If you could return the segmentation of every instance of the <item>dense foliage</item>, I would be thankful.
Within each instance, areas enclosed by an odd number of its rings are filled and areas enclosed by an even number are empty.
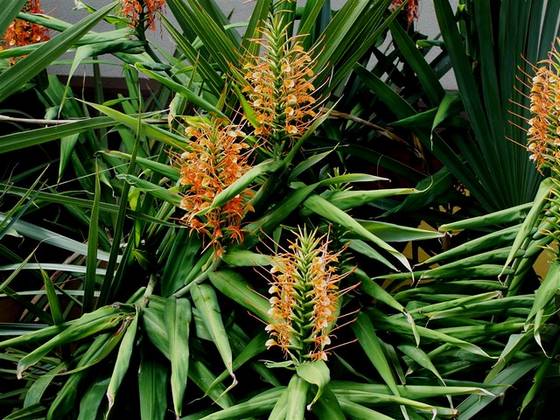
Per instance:
[[[461,0],[455,13],[448,0],[433,0],[442,38],[431,39],[414,29],[422,1],[348,0],[333,11],[330,1],[256,0],[249,22],[232,22],[214,0],[129,0],[109,3],[98,9],[78,0],[83,19],[74,25],[43,14],[39,0],[7,0],[0,18],[0,79],[2,172],[0,203],[0,378],[0,415],[7,419],[200,418],[343,419],[538,418],[551,410],[558,384],[559,329],[556,324],[560,278],[556,240],[560,231],[559,210],[560,56],[554,49],[560,1]],[[103,89],[105,63],[123,69],[120,89]],[[70,51],[68,80],[50,71]],[[75,75],[81,65],[91,68],[93,88],[87,88]],[[446,92],[440,80],[452,68],[459,92]],[[165,51],[150,34],[154,29],[173,41],[174,51]]]

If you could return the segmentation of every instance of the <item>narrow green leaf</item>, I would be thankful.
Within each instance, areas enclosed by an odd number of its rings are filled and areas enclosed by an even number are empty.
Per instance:
[[[270,316],[268,313],[270,306],[268,301],[258,293],[252,289],[246,281],[237,272],[226,270],[222,270],[209,273],[209,278],[213,285],[223,294],[247,309],[266,322],[270,321]]]
[[[192,284],[191,293],[195,305],[198,310],[206,328],[209,333],[221,356],[226,368],[236,383],[232,362],[232,353],[227,333],[222,320],[220,308],[216,295],[212,286],[205,284]]]
[[[168,382],[168,367],[162,363],[152,359],[145,353],[141,361],[138,379],[140,411],[140,416],[141,420],[164,420],[167,410],[167,386],[163,386]]]
[[[95,117],[84,120],[55,125],[51,127],[20,131],[8,135],[0,136],[0,153],[5,153],[30,147],[45,143],[51,141],[69,137],[88,130],[109,127],[115,124],[113,120],[107,117]]]
[[[99,219],[99,207],[101,192],[100,177],[98,164],[96,161],[95,168],[95,185],[93,206],[89,222],[88,243],[88,248],[86,264],[86,275],[84,285],[83,312],[89,312],[93,307],[93,300],[96,282],[97,255]]]
[[[272,265],[273,261],[273,257],[269,255],[261,254],[246,250],[238,249],[230,249],[222,256],[222,260],[227,264],[233,267],[244,267],[267,266]]]
[[[77,420],[88,420],[96,417],[109,383],[109,377],[93,384],[85,393],[83,397],[80,399],[79,412]]]
[[[385,415],[379,412],[353,402],[349,401],[345,399],[339,399],[340,405],[345,414],[349,416],[353,419],[383,420],[394,420],[393,418]]]
[[[408,64],[409,64],[416,74],[425,94],[428,98],[433,106],[439,104],[445,93],[435,73],[417,48],[414,42],[409,36],[407,32],[402,28],[398,22],[394,21],[389,25],[394,42]]]
[[[547,178],[541,182],[532,207],[524,220],[511,248],[510,252],[504,265],[504,271],[509,266],[524,243],[529,236],[531,232],[537,225],[542,215],[542,210],[548,202],[548,198],[554,186],[554,180]]]
[[[189,329],[191,318],[191,308],[188,299],[182,299],[168,298],[165,309],[165,319],[168,330],[169,344],[169,353],[171,364],[171,386],[174,410],[177,417],[181,416],[184,394],[186,389],[189,366]]]
[[[184,149],[186,145],[186,139],[179,135],[142,121],[140,125],[138,123],[138,117],[130,116],[103,105],[86,102],[91,107],[113,119],[113,120],[126,126],[136,133],[140,132],[147,137],[160,141],[170,146],[177,147],[180,149]]]
[[[346,213],[323,198],[317,195],[309,197],[303,205],[310,210],[329,220],[342,226],[348,229],[362,238],[370,241],[389,253],[399,261],[406,268],[410,271],[413,271],[406,257],[388,244],[366,229],[358,222]]]
[[[306,402],[307,398],[308,382],[301,378],[297,375],[293,375],[289,383],[287,391],[288,395],[288,398],[286,410],[286,419],[295,420],[304,420],[305,418]]]
[[[234,197],[239,194],[257,178],[271,172],[275,171],[280,167],[282,163],[277,161],[268,160],[256,166],[255,166],[233,183],[217,195],[214,199],[210,207],[199,214],[204,214],[211,210],[224,205],[225,204]]]
[[[322,420],[345,420],[346,418],[343,412],[339,402],[337,398],[327,385],[321,397],[313,407],[313,412],[316,416]]]
[[[216,106],[210,103],[185,86],[155,72],[147,69],[138,63],[135,67],[140,71],[152,79],[156,80],[173,91],[181,95],[194,105],[199,107],[222,118],[227,118]]]
[[[46,292],[53,321],[54,324],[57,325],[61,324],[64,320],[63,318],[61,306],[53,283],[50,277],[41,269],[41,276],[42,276]]]
[[[321,361],[306,362],[296,366],[296,374],[310,384],[317,386],[317,391],[314,398],[307,406],[307,410],[311,410],[313,406],[321,396],[325,388],[330,381],[330,372],[328,367],[324,361],[320,360]]]
[[[101,8],[96,12],[91,15],[86,17],[65,31],[44,44],[25,58],[17,62],[16,64],[0,75],[0,103],[21,88],[23,84],[38,74],[52,62],[69,49],[74,42],[82,37],[88,32],[107,14],[116,6],[115,1]]]
[[[105,393],[108,400],[108,411],[110,411],[114,404],[117,392],[128,370],[131,358],[135,345],[136,331],[137,333],[139,315],[137,314],[128,326],[120,345],[112,374]]]
[[[372,323],[369,318],[365,313],[361,313],[353,325],[353,329],[359,342],[367,356],[394,395],[400,396],[393,374],[388,361],[382,347],[382,345],[376,334]]]

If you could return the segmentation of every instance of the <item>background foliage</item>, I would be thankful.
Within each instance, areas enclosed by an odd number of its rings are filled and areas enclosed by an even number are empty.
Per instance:
[[[551,408],[557,387],[558,330],[555,321],[558,266],[543,248],[554,241],[547,233],[558,209],[549,199],[556,184],[542,179],[527,158],[523,119],[529,116],[526,91],[532,64],[546,56],[556,35],[560,1],[461,1],[455,12],[445,0],[434,1],[442,37],[427,40],[389,0],[348,0],[340,10],[332,10],[328,0],[307,1],[301,8],[288,1],[257,0],[249,23],[230,22],[214,1],[168,0],[166,15],[156,17],[177,46],[171,54],[146,41],[144,24],[131,27],[116,2],[94,11],[74,26],[46,15],[20,12],[25,1],[9,0],[0,19],[1,33],[15,17],[50,28],[51,41],[1,50],[0,99],[4,124],[0,145],[3,163],[0,227],[1,280],[0,409],[6,419],[135,417],[144,419],[185,418],[487,418],[538,417]],[[338,270],[344,274],[340,314],[327,362],[283,367],[281,351],[266,348],[265,325],[270,322],[268,294],[272,259],[303,225],[328,234],[333,251],[342,251]],[[244,215],[244,241],[217,249],[178,220],[185,214],[178,207],[186,191],[175,156],[190,148],[185,128],[218,118],[239,124],[242,116],[253,168],[214,198],[211,209],[219,208],[248,187],[254,192],[253,211]],[[322,111],[294,140],[276,126],[285,147],[279,151],[257,141],[251,126],[258,126],[255,105],[243,95],[243,60],[259,53],[262,29],[272,12],[315,57],[313,82]],[[93,66],[95,87],[103,86],[99,64],[110,53],[122,66],[125,88],[118,92],[98,88],[85,92],[69,81],[78,63]],[[45,71],[71,50],[72,68],[68,83]],[[460,92],[445,92],[439,80],[452,67]],[[41,106],[32,116],[14,108],[37,97]],[[101,20],[115,26],[112,30],[93,32]]]

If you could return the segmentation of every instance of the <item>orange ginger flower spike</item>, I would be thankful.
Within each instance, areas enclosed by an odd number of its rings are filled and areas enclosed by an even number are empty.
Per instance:
[[[212,120],[206,120],[201,122],[194,123],[187,128],[186,133],[193,140],[189,143],[190,149],[182,154],[179,160],[181,177],[180,184],[186,186],[187,190],[182,199],[180,206],[186,213],[181,220],[192,229],[204,234],[210,238],[210,243],[219,254],[223,247],[223,242],[241,242],[243,238],[241,227],[242,220],[251,209],[248,202],[253,193],[251,189],[247,188],[220,207],[209,210],[216,196],[236,181],[250,169],[247,150],[249,146],[240,140],[243,136],[241,129],[238,125],[227,125],[220,121]]]
[[[156,13],[162,10],[165,5],[165,0],[122,0],[122,6],[121,6],[123,15],[128,18],[132,27],[137,27],[142,21],[146,28],[155,29],[155,21]]]
[[[317,102],[314,96],[317,90],[313,84],[314,76],[313,69],[315,61],[308,52],[304,50],[299,37],[288,38],[287,27],[284,23],[281,13],[270,18],[262,32],[261,37],[258,41],[264,49],[264,55],[250,56],[244,66],[244,77],[247,82],[243,90],[255,112],[258,125],[254,133],[265,141],[271,141],[274,145],[280,143],[285,138],[296,139],[302,135],[317,116]]]
[[[532,81],[531,90],[529,96],[531,117],[528,121],[529,126],[528,133],[528,150],[531,154],[530,159],[533,160],[538,170],[542,172],[543,168],[549,168],[560,174],[560,53],[554,48],[549,55],[548,59],[542,61],[537,69]]]
[[[3,37],[2,46],[5,48],[19,47],[46,41],[50,40],[47,28],[37,24],[32,23],[22,19],[15,19],[8,27]],[[22,10],[24,12],[32,14],[40,14],[44,13],[41,7],[40,0],[28,0]]]
[[[271,271],[273,278],[269,292],[272,296],[269,301],[271,306],[269,312],[273,321],[265,328],[271,338],[266,342],[267,348],[276,346],[281,348],[285,356],[290,358],[297,364],[312,360],[327,360],[326,347],[331,343],[330,332],[336,321],[340,295],[338,284],[344,275],[337,274],[337,263],[341,252],[335,253],[328,250],[329,242],[325,237],[317,237],[317,231],[308,234],[305,229],[299,231],[294,242],[290,242],[289,251],[277,256]]]
[[[393,0],[390,7],[393,11],[394,10],[399,7],[406,1],[406,12],[407,22],[409,26],[416,20],[418,19],[418,6],[419,0]]]

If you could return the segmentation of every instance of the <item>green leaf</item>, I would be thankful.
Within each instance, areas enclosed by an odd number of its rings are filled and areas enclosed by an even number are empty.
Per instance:
[[[401,351],[419,365],[433,373],[442,383],[445,387],[445,382],[443,378],[440,374],[437,369],[432,362],[430,358],[421,348],[403,344],[398,347]]]
[[[232,364],[234,371],[238,369],[249,361],[253,358],[262,353],[266,350],[265,344],[268,337],[263,331],[257,335],[246,345],[238,356],[234,359]],[[223,381],[230,375],[228,369],[221,373],[209,387],[212,390],[214,386]]]
[[[312,401],[307,406],[307,410],[311,410],[313,406],[321,396],[325,388],[330,381],[330,372],[325,362],[320,360],[321,361],[305,362],[296,366],[296,374],[310,384],[318,386],[318,389]]]
[[[444,236],[443,234],[436,231],[409,227],[390,223],[368,220],[358,220],[359,223],[372,233],[382,240],[388,242],[405,242],[427,240],[438,239]]]
[[[377,200],[395,196],[419,193],[419,191],[413,188],[397,188],[393,189],[386,189],[363,191],[347,190],[349,191],[338,191],[328,196],[328,201],[343,210],[345,210],[369,204]]]
[[[286,412],[289,395],[288,393],[288,389],[285,389],[284,391],[278,399],[271,412],[267,420],[286,420]]]
[[[217,297],[212,286],[205,284],[192,284],[191,293],[195,305],[198,310],[206,328],[209,333],[221,356],[226,368],[236,383],[232,363],[232,354],[227,333],[221,317],[221,313]]]
[[[484,230],[484,228],[491,226],[505,224],[520,223],[525,220],[528,214],[533,207],[533,203],[531,202],[512,207],[487,214],[447,224],[442,225],[438,228],[440,232],[450,232],[464,230]]]
[[[179,206],[181,202],[181,196],[177,193],[146,180],[137,177],[133,175],[123,174],[117,177],[124,180],[129,184],[134,186],[137,190],[146,192],[155,197],[162,200],[174,205],[175,206]]]
[[[91,314],[84,315],[79,321],[83,321],[74,323],[60,333],[32,351],[25,356],[18,362],[17,371],[18,377],[22,377],[24,371],[37,363],[52,350],[59,346],[68,344],[88,337],[104,331],[113,329],[120,325],[123,321],[128,316],[127,312],[118,314],[98,317],[87,316]]]
[[[406,257],[388,244],[366,229],[357,221],[340,209],[318,195],[310,196],[304,203],[304,207],[316,213],[330,221],[344,227],[360,237],[367,240],[371,241],[383,250],[388,252],[400,262],[406,268],[410,271],[413,271]]]
[[[91,215],[89,222],[88,242],[88,246],[86,266],[86,275],[84,285],[83,312],[89,312],[93,306],[93,298],[96,282],[97,250],[99,235],[98,236],[99,218],[99,207],[101,192],[100,177],[98,165],[96,161],[95,166],[95,183],[94,198]]]
[[[36,379],[31,385],[26,393],[25,398],[23,405],[24,408],[33,406],[39,404],[47,388],[52,382],[56,377],[57,374],[67,369],[67,363],[61,363],[53,368],[49,373],[42,376]]]
[[[168,368],[162,363],[152,359],[145,353],[144,354],[140,366],[138,377],[138,391],[140,396],[139,400],[140,406],[140,414],[141,420],[164,420],[167,410],[167,387],[162,384],[167,384],[168,378]]]
[[[430,138],[433,142],[433,133],[445,120],[459,111],[458,108],[460,104],[460,96],[455,93],[446,93],[438,107],[432,123]]]
[[[528,329],[533,318],[538,313],[536,312],[543,310],[555,297],[560,289],[560,262],[554,261],[550,266],[547,275],[539,286],[535,293],[534,301],[529,314],[525,322]]]
[[[358,404],[352,402],[345,399],[339,399],[340,405],[345,414],[347,414],[350,418],[355,419],[382,420],[394,420],[393,418],[385,415],[379,412]]]
[[[476,416],[488,405],[499,396],[501,396],[520,379],[541,363],[537,360],[525,360],[514,364],[504,370],[496,376],[493,380],[489,381],[486,385],[494,385],[494,396],[482,396],[471,395],[456,407],[460,414],[458,418],[462,420],[467,420]]]
[[[542,216],[542,210],[548,202],[548,198],[554,187],[554,181],[550,177],[541,182],[539,189],[535,197],[534,203],[521,226],[512,246],[510,252],[504,265],[504,271],[511,263],[527,238],[529,238],[532,230],[536,227],[539,222],[539,220]]]
[[[258,293],[252,289],[246,281],[236,272],[228,270],[222,270],[209,273],[209,278],[213,285],[223,294],[247,309],[266,322],[270,321],[270,316],[268,313],[270,306],[268,301]]]
[[[394,395],[400,396],[393,374],[388,361],[382,347],[382,344],[376,334],[372,323],[369,318],[365,313],[361,313],[353,325],[353,329],[359,342],[367,356],[384,381],[389,387]]]
[[[433,106],[438,104],[444,96],[445,92],[440,84],[436,75],[417,48],[414,42],[398,22],[394,21],[389,26],[393,41],[407,62],[415,72],[426,96],[427,96]]]
[[[202,416],[202,420],[216,420],[240,418],[241,419],[248,419],[254,416],[259,416],[271,411],[278,400],[286,388],[280,387],[265,391],[250,399],[217,412],[206,416]],[[306,384],[306,382],[300,379],[301,383]],[[303,405],[303,409],[305,410],[305,405]],[[302,404],[306,404],[304,400]],[[298,378],[295,374],[294,377]]]
[[[21,220],[17,220],[13,225],[13,228],[21,235],[55,247],[63,249],[82,255],[87,255],[87,245],[49,230]],[[97,258],[102,261],[108,261],[109,257],[108,253],[97,249]],[[4,214],[0,213],[0,222],[6,220]]]
[[[62,124],[50,127],[30,130],[19,131],[11,134],[0,136],[0,153],[5,153],[30,147],[45,143],[51,141],[69,137],[85,131],[113,126],[115,121],[107,117],[95,117],[84,120]]]
[[[103,105],[86,102],[91,107],[113,119],[113,120],[126,126],[137,134],[141,133],[147,137],[160,141],[170,146],[176,147],[183,150],[187,144],[185,138],[181,136],[143,121],[138,124],[138,117],[134,116],[130,116]]]
[[[136,334],[138,326],[138,321],[139,315],[137,313],[132,322],[128,326],[120,345],[115,363],[111,377],[105,392],[108,400],[108,411],[110,411],[114,404],[117,392],[128,370],[135,343]]]
[[[259,36],[259,31],[268,17],[271,9],[272,0],[257,0],[249,21],[247,28],[243,36],[242,43],[242,48],[248,52],[248,54],[256,55],[260,45],[253,40]]]
[[[106,15],[117,5],[114,2],[101,8],[96,12],[82,20],[44,44],[25,58],[17,62],[16,64],[0,75],[0,103],[8,97],[20,89],[25,83],[38,74],[51,63],[61,55],[67,51],[72,44],[82,37],[88,32]]]
[[[96,382],[87,390],[82,398],[81,397],[79,408],[79,414],[76,420],[88,420],[96,417],[109,383],[110,379],[107,378]]]
[[[323,420],[345,420],[346,418],[344,414],[337,398],[327,385],[321,397],[313,407],[313,413],[319,418]]]
[[[253,252],[248,250],[238,249],[229,249],[222,257],[223,261],[230,266],[235,267],[259,267],[272,265],[273,261],[273,257],[268,255]]]
[[[135,161],[140,167],[151,170],[167,177],[173,181],[178,181],[180,176],[180,170],[176,167],[149,159],[141,157],[136,157]],[[130,161],[132,156],[130,154],[121,152],[116,150],[111,150],[107,151],[102,151],[103,154],[110,156],[112,156]]]
[[[268,160],[256,166],[255,166],[233,183],[217,195],[214,199],[210,207],[199,213],[200,214],[204,214],[214,209],[222,206],[244,190],[257,178],[271,172],[275,171],[280,167],[282,163],[277,161]]]
[[[297,375],[293,375],[289,383],[287,391],[288,398],[286,410],[286,419],[295,420],[304,420],[305,416],[306,402],[307,398],[308,382]]]
[[[138,63],[135,67],[140,71],[152,79],[156,80],[173,91],[181,95],[194,105],[199,107],[222,118],[227,118],[216,106],[210,103],[185,86],[155,72],[147,69]]]
[[[52,281],[50,277],[41,269],[41,273],[46,291],[53,322],[55,325],[59,325],[64,321],[61,307],[60,302],[56,293],[56,290]]]
[[[169,350],[169,355],[171,363],[171,386],[174,410],[177,417],[181,416],[184,394],[186,389],[189,366],[189,327],[191,319],[191,308],[188,299],[181,299],[169,298],[166,303],[165,310],[165,316],[166,326],[168,330]]]

